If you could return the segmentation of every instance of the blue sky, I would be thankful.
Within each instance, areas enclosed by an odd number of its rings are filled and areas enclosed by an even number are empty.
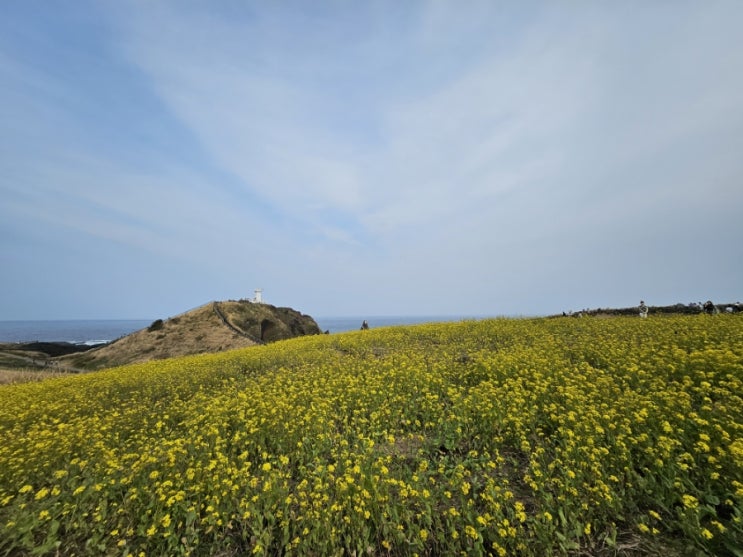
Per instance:
[[[314,315],[538,315],[585,308],[714,300],[729,303],[743,298],[743,33],[743,2],[675,2],[138,2],[9,0],[0,11],[0,319],[163,318],[212,300],[249,297],[261,286],[266,300]]]

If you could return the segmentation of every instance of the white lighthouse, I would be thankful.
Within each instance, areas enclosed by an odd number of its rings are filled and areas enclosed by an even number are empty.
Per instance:
[[[262,288],[258,288],[254,290],[255,296],[253,300],[254,303],[258,303],[259,304],[263,303],[262,296]]]

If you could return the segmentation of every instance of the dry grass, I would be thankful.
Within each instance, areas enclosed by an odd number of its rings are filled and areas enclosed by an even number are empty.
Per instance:
[[[69,375],[69,372],[57,371],[41,371],[30,369],[12,369],[0,368],[0,385],[14,384],[40,381],[51,378],[58,377],[63,377]]]
[[[9,343],[0,343],[0,369],[38,369],[44,367],[44,362],[50,357],[43,352],[19,350],[16,345]]]
[[[59,364],[64,366],[91,370],[194,354],[213,352],[245,347],[255,345],[253,341],[237,334],[224,325],[214,311],[211,303],[176,317],[164,321],[162,328],[152,331],[144,329],[131,334],[105,346],[82,353],[58,358]]]

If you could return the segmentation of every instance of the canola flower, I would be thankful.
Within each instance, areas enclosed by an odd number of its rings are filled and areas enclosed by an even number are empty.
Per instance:
[[[658,318],[492,320],[381,329],[298,339],[226,353],[154,362],[36,383],[0,387],[0,554],[210,555],[214,553],[307,555],[349,553],[392,554],[545,555],[606,549],[624,535],[638,536],[659,552],[692,545],[701,553],[727,555],[743,545],[743,318],[725,315]]]

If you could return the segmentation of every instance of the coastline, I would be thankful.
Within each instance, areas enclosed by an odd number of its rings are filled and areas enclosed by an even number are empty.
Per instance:
[[[95,346],[107,343],[148,326],[153,320],[137,319],[101,319],[97,320],[14,320],[0,321],[0,343],[28,343],[35,342],[68,343],[78,345],[88,345]]]

